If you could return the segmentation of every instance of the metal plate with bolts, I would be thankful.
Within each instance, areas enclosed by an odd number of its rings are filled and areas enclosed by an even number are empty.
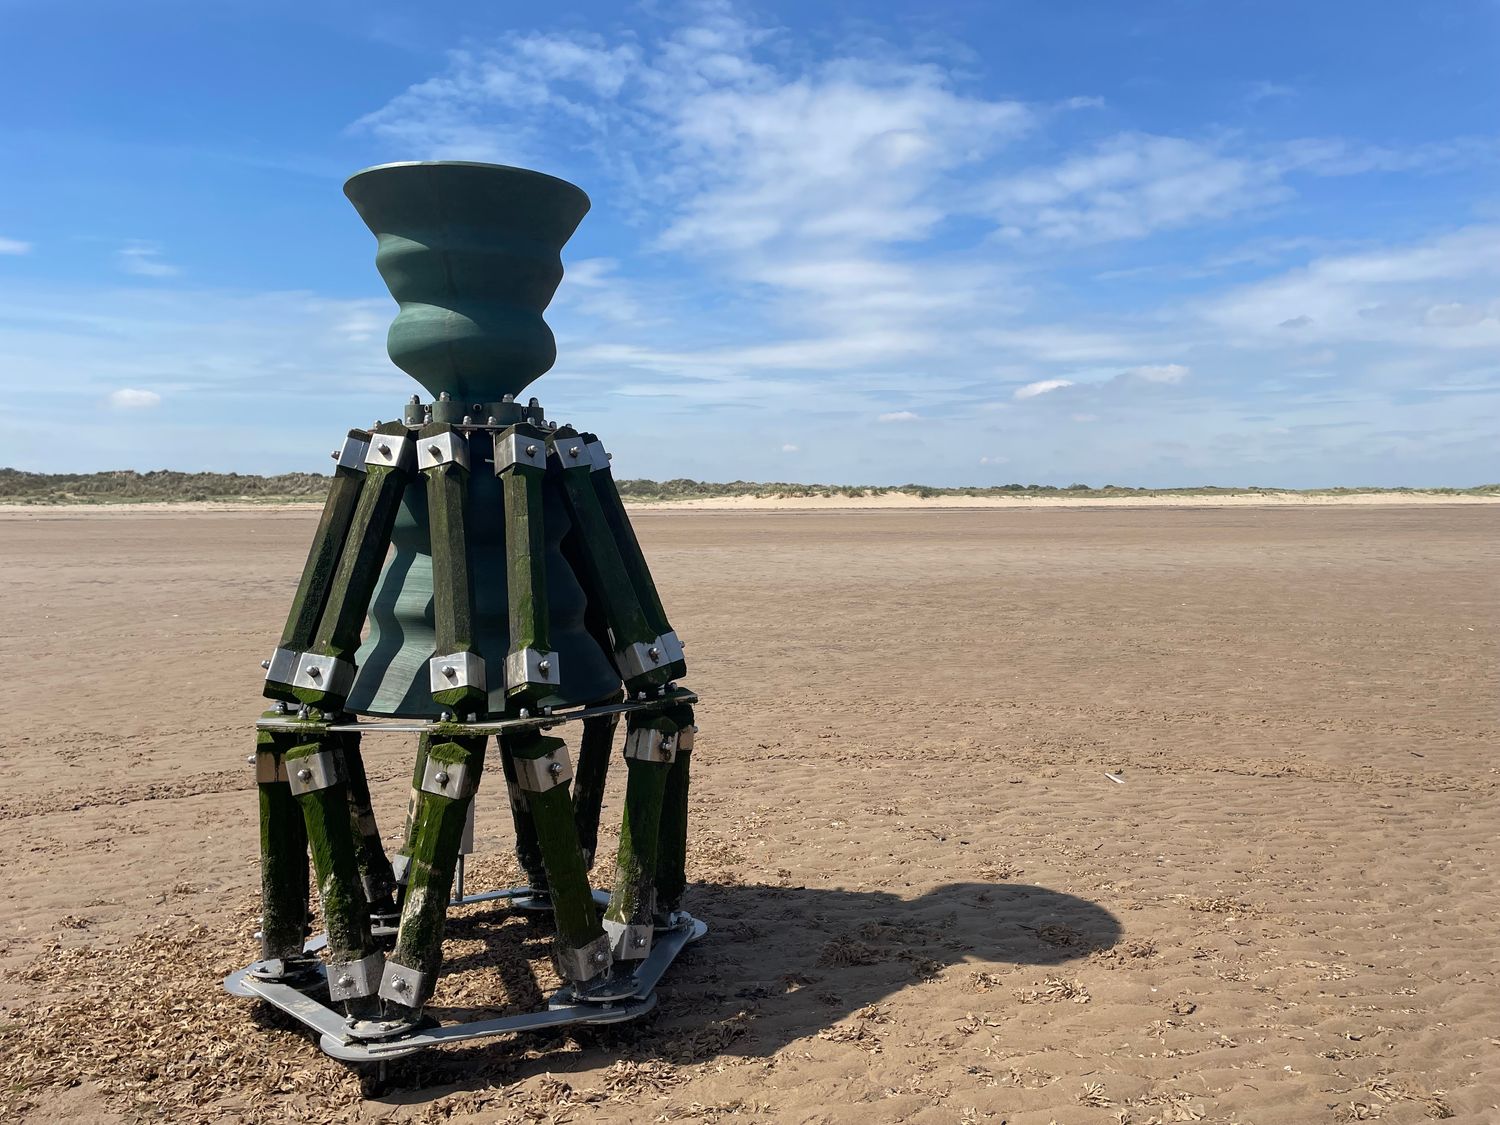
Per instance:
[[[354,680],[356,669],[352,663],[330,656],[303,652],[299,657],[296,670],[291,681],[292,686],[323,691],[331,696],[345,697]]]
[[[556,437],[549,445],[550,453],[557,458],[565,469],[589,464],[589,460],[585,453],[584,444],[582,437],[576,434],[570,437]]]
[[[595,439],[586,443],[585,450],[593,472],[610,468],[610,458],[602,444],[599,440]]]
[[[606,933],[578,948],[555,951],[554,957],[559,974],[567,981],[587,981],[607,970],[611,962],[611,939]]]
[[[411,464],[413,442],[409,436],[374,433],[371,437],[365,460],[366,466],[375,466],[401,468]]]
[[[546,468],[546,439],[535,436],[520,434],[511,429],[495,439],[494,470],[498,474],[516,465],[541,469]]]
[[[293,795],[297,796],[328,788],[343,780],[336,757],[331,750],[323,749],[307,755],[284,761],[289,786]]]
[[[642,960],[648,956],[655,933],[653,924],[629,924],[605,919],[601,924],[611,940],[611,952],[616,961]]]
[[[505,681],[507,690],[529,684],[550,685],[555,686],[560,684],[559,658],[556,653],[527,647],[509,653],[505,660]]]
[[[423,471],[452,463],[467,469],[469,465],[469,450],[467,441],[459,434],[451,431],[436,435],[417,439],[417,458],[418,468]]]
[[[656,645],[662,650],[666,664],[685,661],[684,647],[674,630],[670,630],[656,639]]]
[[[558,786],[567,784],[574,776],[567,747],[559,747],[538,758],[513,758],[518,787],[525,791],[533,793],[545,793]]]
[[[650,642],[635,642],[617,653],[617,662],[624,679],[631,680],[646,674],[662,666],[667,662],[664,651],[656,641]]]
[[[349,433],[340,449],[333,453],[337,469],[348,469],[362,473],[367,471],[366,462],[369,446],[368,434],[363,431]]]
[[[464,687],[474,687],[482,690],[486,688],[486,665],[482,657],[476,652],[459,652],[446,655],[434,655],[429,662],[429,672],[430,690],[434,693],[445,690]]]
[[[290,684],[295,675],[300,655],[296,650],[278,647],[273,654],[272,658],[267,662],[265,680],[272,683]]]
[[[477,781],[472,778],[467,763],[443,763],[429,757],[426,761],[420,788],[424,792],[453,799],[471,796],[477,787]]]
[[[403,1004],[415,1006],[430,996],[434,982],[431,975],[392,961],[386,961],[379,988],[379,998]]]
[[[674,760],[677,741],[676,736],[648,727],[641,727],[629,732],[626,738],[623,755],[626,759],[662,763],[670,763]]]
[[[383,952],[377,951],[357,961],[345,963],[332,963],[327,966],[326,975],[330,1000],[336,1001],[365,997],[375,993],[381,981],[385,960]]]

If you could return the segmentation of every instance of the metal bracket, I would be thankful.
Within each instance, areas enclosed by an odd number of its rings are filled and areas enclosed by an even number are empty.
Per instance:
[[[556,652],[546,652],[528,647],[508,653],[505,662],[505,681],[507,690],[530,684],[536,684],[556,686],[560,684],[559,660]]]
[[[371,437],[365,460],[366,466],[405,468],[411,464],[413,440],[408,436],[374,433]]]
[[[298,651],[279,646],[274,652],[272,658],[267,662],[265,680],[274,683],[286,684],[291,682],[295,674],[300,655]]]
[[[677,752],[682,753],[690,752],[693,748],[697,729],[696,725],[690,725],[678,731],[677,738]]]
[[[348,469],[361,473],[366,472],[366,460],[369,448],[369,439],[359,437],[351,433],[345,440],[341,448],[335,454],[336,469]]]
[[[545,793],[558,786],[566,784],[573,778],[573,770],[566,747],[560,747],[538,758],[513,758],[517,779],[517,785],[521,790],[531,793]]]
[[[617,652],[617,659],[624,679],[628,681],[646,674],[669,662],[659,639],[651,642],[636,642]]]
[[[339,698],[345,697],[355,678],[356,668],[351,662],[330,656],[303,652],[299,657],[296,669],[290,681],[292,686],[317,690]]]
[[[410,855],[398,852],[391,859],[393,878],[397,885],[406,886],[408,873],[411,862]]]
[[[649,727],[640,727],[629,732],[625,740],[624,757],[628,759],[669,764],[675,760],[677,736]]]
[[[454,799],[472,796],[477,789],[477,778],[470,785],[470,767],[465,763],[442,763],[429,757],[426,761],[420,788],[422,792]]]
[[[412,1007],[420,1005],[430,996],[434,982],[432,974],[427,974],[392,961],[386,961],[378,993],[380,998]]]
[[[327,980],[329,999],[334,1001],[359,998],[375,994],[379,986],[385,962],[384,953],[378,950],[357,961],[342,963],[329,963],[327,967]]]
[[[591,464],[591,470],[596,472],[610,468],[610,457],[600,441],[596,439],[585,443],[585,452]]]
[[[257,784],[285,782],[289,780],[284,759],[277,753],[270,750],[260,750],[255,757],[255,771]]]
[[[654,926],[650,924],[629,924],[606,919],[601,923],[611,942],[611,952],[615,960],[641,960],[649,955],[654,933]]]
[[[570,437],[554,438],[549,444],[549,452],[557,458],[565,469],[589,464],[589,459],[585,452],[585,444],[581,436],[574,435]]]
[[[664,654],[666,663],[675,663],[685,661],[684,647],[674,630],[670,630],[657,638],[655,643]]]
[[[486,667],[483,658],[474,652],[459,652],[447,655],[436,655],[429,660],[430,689],[433,693],[454,688],[473,687],[484,690],[486,686]]]
[[[547,452],[545,438],[519,435],[513,430],[508,430],[494,441],[494,470],[497,475],[515,466],[522,466],[545,469]]]
[[[337,758],[331,749],[322,749],[307,755],[295,758],[285,764],[289,785],[293,795],[298,796],[328,788],[343,781]]]
[[[417,461],[419,470],[423,471],[452,463],[467,469],[470,465],[468,443],[459,433],[448,431],[437,435],[417,439]]]
[[[560,976],[569,981],[587,981],[606,972],[610,966],[612,941],[608,934],[604,934],[581,947],[574,949],[560,949],[555,951],[554,960]]]

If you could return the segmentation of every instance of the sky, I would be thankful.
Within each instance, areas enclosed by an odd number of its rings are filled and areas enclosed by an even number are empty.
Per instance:
[[[340,191],[349,173],[382,161],[463,158],[538,168],[584,187],[594,207],[564,251],[566,276],[547,315],[560,343],[558,364],[531,387],[552,417],[600,433],[621,477],[881,484],[1369,485],[1463,486],[1500,481],[1500,3],[1489,0],[1418,4],[1245,0],[697,3],[241,2],[0,0],[0,465],[39,471],[147,470],[320,471],[347,427],[395,417],[416,386],[384,356],[385,329],[396,310],[373,266],[374,241]]]

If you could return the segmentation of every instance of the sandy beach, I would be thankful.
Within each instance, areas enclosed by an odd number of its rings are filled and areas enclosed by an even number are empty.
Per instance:
[[[688,906],[713,928],[664,979],[659,1011],[641,1024],[445,1049],[394,1065],[392,1093],[373,1101],[300,1030],[220,991],[220,977],[254,958],[259,876],[251,751],[262,659],[275,644],[316,518],[316,506],[0,510],[3,612],[0,838],[11,888],[0,937],[0,1118],[9,1121],[897,1122],[1118,1125],[1197,1121],[1237,1125],[1500,1120],[1500,765],[1495,758],[1500,519],[1490,500],[1353,497],[1327,504],[1221,497],[1160,501],[747,501],[637,508],[635,519],[700,692]],[[454,912],[438,1011],[532,1007],[550,982],[546,925],[480,906]],[[503,786],[482,786],[471,890],[516,881]],[[387,735],[366,745],[382,832],[399,832],[413,746]],[[616,826],[624,771],[615,769],[604,819]]]

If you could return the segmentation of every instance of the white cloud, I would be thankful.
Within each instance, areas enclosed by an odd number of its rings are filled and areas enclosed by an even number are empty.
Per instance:
[[[1190,367],[1178,364],[1166,364],[1164,365],[1143,365],[1132,368],[1125,374],[1148,382],[1178,384],[1190,374]]]
[[[163,278],[176,276],[180,272],[178,268],[162,259],[160,248],[152,243],[140,241],[132,241],[117,251],[117,262],[121,270],[132,275],[153,278]]]
[[[1057,378],[1033,382],[1025,385],[1015,390],[1014,397],[1019,400],[1029,399],[1075,385],[1071,380]]]
[[[135,388],[123,387],[110,392],[106,400],[111,407],[122,410],[136,410],[153,408],[161,403],[161,395],[153,391]]]
[[[781,447],[781,452],[789,454],[800,452],[800,447],[791,443],[784,443]]]
[[[0,237],[0,255],[26,255],[33,249],[33,243],[10,238]]]
[[[880,414],[876,420],[881,423],[902,423],[920,420],[920,415],[911,411],[898,411]]]
[[[1008,464],[1011,460],[1007,457],[1001,456],[981,456],[978,462],[982,465],[995,465],[995,466]]]

